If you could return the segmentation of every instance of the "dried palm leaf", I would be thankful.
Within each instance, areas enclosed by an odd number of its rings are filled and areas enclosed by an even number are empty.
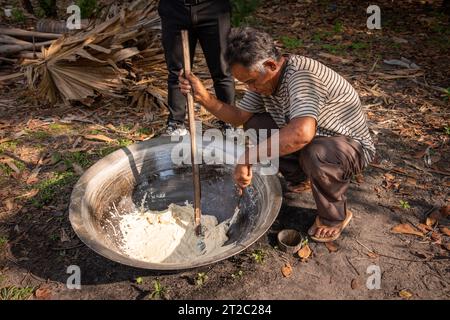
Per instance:
[[[147,1],[142,9],[133,9],[137,5],[132,4],[129,9],[125,8],[117,16],[72,35],[66,35],[58,39],[47,49],[42,48],[42,58],[36,63],[27,66],[25,72],[27,76],[29,87],[33,89],[37,89],[38,95],[53,104],[61,100],[67,103],[71,101],[79,101],[100,95],[122,98],[121,93],[125,87],[125,79],[129,72],[123,62],[140,53],[138,45],[142,44],[140,37],[145,34],[149,34],[154,39],[159,39],[160,21],[156,8],[156,1]],[[150,44],[154,47],[160,46],[159,41],[155,41]],[[141,0],[134,3],[141,3]]]

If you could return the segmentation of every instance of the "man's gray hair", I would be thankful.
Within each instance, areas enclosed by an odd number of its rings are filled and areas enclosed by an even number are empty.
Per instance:
[[[280,57],[280,53],[276,47],[272,38],[269,34],[262,32],[250,27],[240,27],[231,29],[227,39],[227,46],[225,54],[225,59],[230,66],[237,64],[240,64],[246,68],[253,69],[257,68],[264,69],[261,63],[266,59],[271,58],[278,61]]]

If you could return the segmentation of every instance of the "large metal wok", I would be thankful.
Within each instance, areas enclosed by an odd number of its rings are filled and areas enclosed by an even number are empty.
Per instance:
[[[155,270],[179,270],[198,267],[216,262],[237,254],[258,240],[269,228],[277,216],[280,209],[282,200],[280,183],[276,175],[262,175],[255,172],[251,187],[248,187],[241,201],[241,209],[237,221],[231,227],[228,233],[229,240],[224,244],[223,250],[201,256],[193,261],[178,263],[151,263],[134,259],[124,254],[119,248],[120,236],[114,236],[111,229],[105,225],[105,220],[110,218],[111,205],[122,199],[129,199],[128,203],[142,205],[144,194],[148,194],[143,204],[147,208],[153,210],[164,210],[171,203],[183,204],[187,200],[193,202],[192,171],[189,164],[174,164],[171,155],[175,146],[179,146],[178,142],[171,142],[167,136],[140,142],[122,149],[120,149],[100,160],[85,172],[73,189],[70,206],[70,221],[75,232],[84,243],[97,253],[111,260],[130,266]],[[215,215],[220,223],[233,215],[238,201],[232,176],[234,165],[201,164],[200,168],[202,200],[201,205],[203,214]],[[223,147],[227,152],[231,149]]]

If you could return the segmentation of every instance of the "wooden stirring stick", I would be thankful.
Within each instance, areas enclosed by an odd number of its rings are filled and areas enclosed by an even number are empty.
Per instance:
[[[195,214],[194,218],[195,224],[195,231],[197,236],[200,236],[202,234],[201,223],[201,190],[199,168],[199,164],[195,163],[195,159],[197,159],[196,132],[195,123],[194,104],[194,100],[191,92],[187,94],[187,102],[189,125],[190,131],[191,153],[191,159],[193,175],[194,193],[194,210]],[[181,30],[183,52],[184,72],[185,76],[189,75],[191,72],[190,53],[189,46],[188,30]]]

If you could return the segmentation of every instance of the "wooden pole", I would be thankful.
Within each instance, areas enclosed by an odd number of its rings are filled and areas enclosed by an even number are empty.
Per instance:
[[[191,92],[187,94],[187,103],[189,123],[190,132],[191,150],[191,158],[193,175],[194,193],[194,210],[195,214],[194,218],[195,224],[195,231],[197,235],[201,235],[201,190],[199,168],[199,164],[194,161],[198,158],[197,157],[196,132],[195,123],[194,102],[192,93]],[[184,73],[185,75],[189,75],[191,72],[191,68],[188,31],[186,30],[181,30],[183,51]]]
[[[33,31],[29,31],[21,29],[15,28],[0,28],[0,34],[5,35],[7,35],[15,37],[24,37],[30,39],[34,36],[35,37],[41,39],[57,39],[61,37],[63,35],[59,34],[49,33],[45,33]]]

